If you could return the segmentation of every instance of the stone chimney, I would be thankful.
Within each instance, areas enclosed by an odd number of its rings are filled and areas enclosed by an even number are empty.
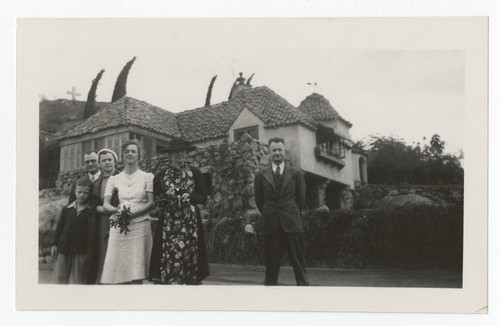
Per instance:
[[[237,96],[243,89],[248,89],[253,87],[250,84],[251,77],[245,84],[245,79],[242,72],[240,72],[238,77],[234,83],[231,89],[230,94],[228,99],[230,100],[232,98]]]

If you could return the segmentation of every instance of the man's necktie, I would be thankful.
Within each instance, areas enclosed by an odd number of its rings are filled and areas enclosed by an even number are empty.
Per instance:
[[[282,185],[282,177],[279,164],[277,166],[275,172],[275,183],[277,194],[279,195],[281,191]]]

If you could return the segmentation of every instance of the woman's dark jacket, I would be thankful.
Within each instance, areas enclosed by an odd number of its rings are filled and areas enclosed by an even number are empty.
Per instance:
[[[194,193],[190,194],[191,202],[195,208],[196,212],[198,232],[198,277],[201,281],[209,275],[209,269],[205,239],[203,225],[201,219],[201,215],[197,204],[204,204],[207,199],[207,193],[203,175],[198,169],[191,167],[195,184]],[[162,209],[154,232],[153,248],[151,256],[149,279],[159,279],[160,275],[161,257],[162,253],[161,251],[162,233],[165,216]],[[153,182],[153,188],[154,198],[155,198],[164,191],[164,185],[163,178],[167,169],[163,169],[155,175]]]

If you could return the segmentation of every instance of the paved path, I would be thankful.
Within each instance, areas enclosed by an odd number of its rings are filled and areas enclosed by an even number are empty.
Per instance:
[[[435,271],[386,270],[357,270],[318,268],[308,268],[307,271],[312,285],[317,286],[336,286],[359,287],[413,287],[436,288],[461,288],[462,284],[461,272]],[[264,276],[264,266],[249,266],[218,264],[210,264],[211,275],[203,281],[203,285],[259,285],[263,284]],[[288,266],[282,266],[280,272],[279,285],[295,285],[295,281],[292,268]],[[39,284],[50,284],[53,266],[52,264],[40,264],[39,273]]]

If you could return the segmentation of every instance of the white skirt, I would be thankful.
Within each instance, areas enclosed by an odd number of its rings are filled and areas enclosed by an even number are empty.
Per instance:
[[[128,226],[130,231],[125,236],[125,232],[120,234],[119,229],[112,227],[110,231],[107,250],[101,279],[101,283],[106,284],[115,284],[147,279],[149,274],[149,269],[152,246],[152,236],[150,222],[148,219],[137,223],[133,223]]]

